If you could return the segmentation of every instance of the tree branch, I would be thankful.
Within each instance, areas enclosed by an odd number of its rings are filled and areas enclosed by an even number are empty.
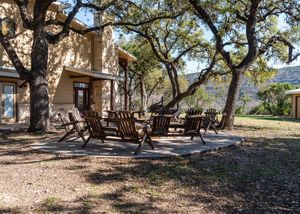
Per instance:
[[[24,66],[14,49],[10,43],[7,38],[0,34],[0,42],[4,48],[10,59],[13,65],[16,69],[16,70],[19,74],[21,79],[25,80],[29,80],[30,78],[30,74],[31,74]]]
[[[33,30],[33,23],[31,19],[29,17],[27,10],[28,0],[14,0],[14,1],[17,5],[18,6],[21,17],[23,23],[23,27],[30,30]]]
[[[75,6],[74,6],[72,10],[69,14],[64,22],[58,22],[56,23],[60,23],[62,27],[63,27],[61,31],[54,35],[52,35],[48,34],[47,37],[48,41],[50,44],[54,44],[58,43],[61,39],[69,35],[70,25],[76,15],[81,7],[82,7],[83,3],[82,4],[81,0],[77,0],[77,2]],[[47,21],[46,24],[47,26]]]
[[[259,5],[261,1],[262,0],[253,0],[251,1],[250,12],[247,18],[246,27],[246,34],[248,45],[248,51],[246,57],[240,63],[237,67],[238,68],[244,68],[249,66],[256,58],[258,54],[258,45],[256,32],[257,16]]]
[[[288,40],[283,37],[279,35],[275,35],[277,36],[272,36],[268,41],[263,47],[259,49],[258,54],[259,55],[261,55],[268,51],[269,48],[273,47],[277,42],[281,42],[282,43],[286,46],[288,47],[289,51],[288,59],[287,63],[291,63],[292,61],[297,60],[297,59],[300,55],[300,53],[293,55],[294,50],[295,48]]]
[[[204,21],[209,28],[213,34],[216,40],[216,50],[221,54],[229,68],[232,69],[234,68],[234,65],[229,53],[226,51],[225,51],[222,38],[219,31],[216,26],[213,22],[210,16],[206,11],[200,4],[201,4],[201,1],[199,0],[189,0],[190,3],[193,7],[195,11],[195,13],[198,17],[200,19]]]
[[[147,98],[150,98],[154,91],[160,83],[162,83],[165,78],[165,76],[160,77],[159,79],[154,85],[147,96]]]
[[[166,106],[166,108],[170,108],[174,106],[184,98],[191,95],[195,94],[199,87],[203,84],[213,75],[218,75],[219,73],[212,74],[213,69],[215,65],[218,60],[217,57],[218,53],[217,51],[214,55],[212,60],[208,67],[204,69],[201,71],[197,81],[191,84],[186,91],[180,93],[169,102]]]

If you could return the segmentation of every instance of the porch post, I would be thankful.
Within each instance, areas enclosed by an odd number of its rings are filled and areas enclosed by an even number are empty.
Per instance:
[[[115,89],[114,85],[115,87],[114,80],[111,80],[110,84],[111,83],[110,87],[111,85],[111,89],[110,104],[110,110],[115,110],[115,92],[114,89]]]
[[[124,79],[125,77],[124,86],[124,101],[125,107],[124,105],[125,109],[123,110],[129,110],[128,105],[128,63],[126,60],[124,63],[124,73],[125,71]]]
[[[88,103],[89,106],[88,107],[89,110],[92,110],[93,96],[93,78],[91,77],[89,77],[89,95],[88,100],[89,98]]]

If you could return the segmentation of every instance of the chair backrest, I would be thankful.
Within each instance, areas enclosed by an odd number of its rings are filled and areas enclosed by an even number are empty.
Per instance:
[[[167,135],[170,126],[170,122],[173,117],[174,119],[174,116],[172,115],[156,115],[154,116],[153,117],[153,122],[152,129],[151,133],[154,135]]]
[[[93,111],[86,111],[85,114],[85,121],[87,125],[89,132],[92,137],[105,137],[106,135],[103,128],[101,121],[102,119],[97,112]]]
[[[192,115],[185,118],[184,128],[184,132],[186,133],[191,132],[195,132],[199,131],[200,128],[203,120],[204,118],[203,116],[197,115]]]
[[[138,138],[138,133],[136,129],[135,124],[136,119],[132,118],[117,118],[116,120],[118,127],[118,131],[121,135],[123,137]]]
[[[212,112],[216,113],[218,111],[214,108],[210,108],[205,111],[207,112]]]
[[[72,107],[71,111],[73,112],[73,116],[74,115],[76,120],[79,121],[83,121],[83,119],[80,112],[79,112],[78,108],[74,107]]]
[[[71,122],[69,118],[70,117],[68,117],[66,112],[60,111],[58,114],[59,120],[61,121],[62,125],[67,132],[69,132],[73,127],[73,125],[69,124],[71,125],[66,125],[66,124]]]
[[[130,111],[121,111],[117,112],[117,117],[120,118],[134,118],[133,115],[134,114]]]
[[[216,109],[210,108],[212,109],[207,109],[206,113],[205,111],[205,116],[211,120],[212,121],[217,121],[217,115],[218,113]]]
[[[204,112],[203,111],[199,109],[195,109],[191,108],[187,110],[186,113],[186,117],[188,117],[194,115],[200,115]]]

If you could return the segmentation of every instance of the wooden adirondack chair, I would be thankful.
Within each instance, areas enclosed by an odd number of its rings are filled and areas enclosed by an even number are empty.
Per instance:
[[[117,134],[117,129],[113,127],[106,127],[102,125],[102,118],[97,112],[93,111],[86,111],[85,114],[85,122],[86,122],[89,133],[89,136],[82,146],[84,148],[87,144],[91,138],[101,140],[102,143],[104,143],[104,140],[107,139],[108,136],[116,136]]]
[[[153,116],[153,124],[151,132],[151,136],[191,136],[192,141],[195,136],[199,136],[203,144],[206,144],[200,132],[201,124],[203,123],[204,117],[200,115],[196,115],[188,116],[185,118],[184,123],[177,127],[177,128],[184,129],[184,131],[182,132],[175,132],[169,133],[170,120],[171,120],[173,116],[171,115],[160,115],[158,116]]]
[[[192,115],[185,118],[184,127],[184,135],[187,136],[191,136],[191,139],[192,141],[195,136],[199,136],[203,144],[207,144],[206,143],[203,138],[202,134],[200,133],[200,129],[204,119],[204,117],[199,115]]]
[[[128,115],[122,114],[117,114],[124,116],[124,118],[120,118],[119,116],[116,120],[118,127],[118,131],[123,141],[127,140],[132,141],[138,143],[138,145],[134,153],[136,155],[139,153],[142,147],[145,142],[149,144],[152,149],[154,149],[154,146],[149,135],[149,126],[147,126],[140,130],[137,130],[136,126],[135,125],[136,119],[131,117],[126,117],[130,115],[126,114]]]
[[[66,132],[62,138],[60,138],[58,142],[61,142],[67,138],[65,137],[67,137],[72,134],[77,134],[84,142],[86,141],[84,135],[85,130],[82,125],[79,124],[83,122],[81,121],[77,121],[75,118],[74,114],[71,112],[67,113],[69,114],[67,115],[61,112],[59,112],[58,115],[62,124],[62,126],[65,130]]]
[[[211,128],[213,129],[216,134],[218,134],[216,126],[218,122],[217,119],[217,115],[218,113],[216,109],[210,108],[212,109],[207,109],[207,111],[205,113],[206,118],[205,118],[203,123],[203,127],[205,130],[204,135],[205,135],[207,131]]]

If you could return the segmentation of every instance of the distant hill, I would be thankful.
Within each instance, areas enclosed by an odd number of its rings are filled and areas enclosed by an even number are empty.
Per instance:
[[[300,66],[295,66],[293,67],[286,67],[279,69],[275,77],[266,82],[264,86],[274,83],[287,83],[300,86]],[[215,97],[215,102],[210,105],[212,106],[203,107],[206,108],[211,107],[215,107],[221,110],[224,106],[226,101],[228,86],[220,86],[212,82],[208,82],[204,87],[208,93]],[[240,91],[240,99],[244,95],[251,97],[252,101],[248,103],[247,109],[249,110],[256,106],[259,102],[257,95],[258,90],[259,91],[258,87],[253,84],[249,79],[244,79]],[[191,73],[186,75],[189,82],[192,83],[198,77],[199,73]]]
[[[297,66],[293,67],[286,67],[279,69],[277,74],[275,78],[271,81],[273,82],[286,83],[288,83],[296,85],[300,85],[300,66]]]

